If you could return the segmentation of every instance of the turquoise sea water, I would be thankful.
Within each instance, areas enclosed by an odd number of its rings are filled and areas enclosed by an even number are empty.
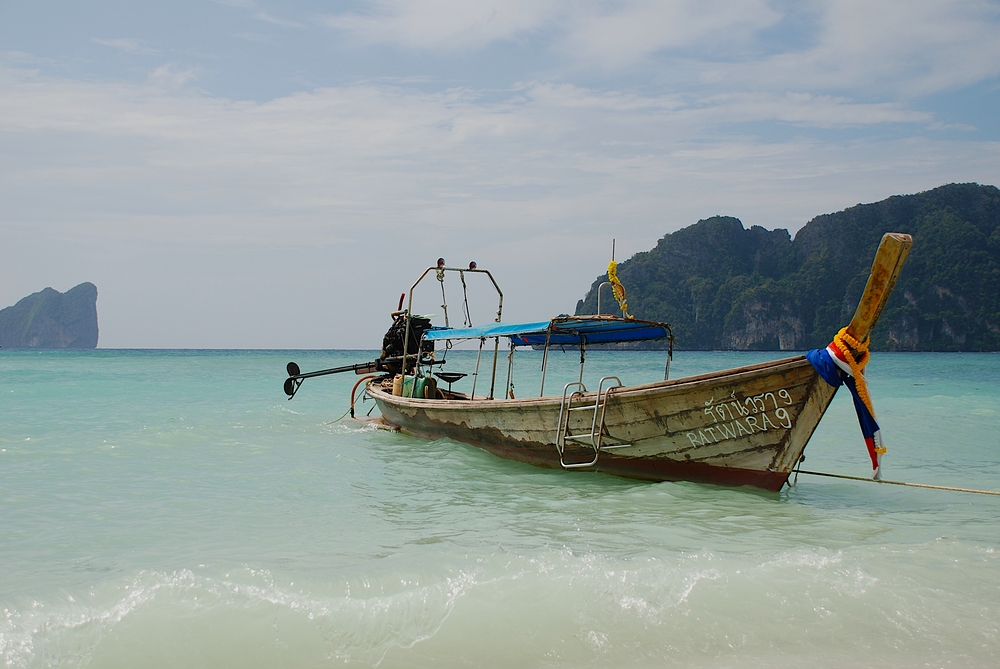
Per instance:
[[[336,419],[346,410],[353,374],[308,380],[291,403],[281,393],[285,362],[296,360],[305,371],[367,360],[371,352],[181,351],[5,351],[0,351],[0,664],[4,667],[675,667],[995,667],[1000,665],[1000,498],[800,476],[796,486],[776,494],[687,483],[640,483],[599,474],[539,470],[448,441],[427,442]],[[884,462],[886,479],[1000,490],[1000,354],[876,354],[868,369],[875,405],[890,450]],[[808,469],[866,476],[869,465],[849,397],[840,393],[806,450]],[[587,383],[614,370],[629,384],[662,378],[662,353],[600,352],[589,355]],[[671,378],[780,357],[776,354],[677,353]],[[515,363],[518,396],[537,393],[538,355],[527,351]],[[549,391],[573,377],[576,354],[566,353]],[[471,353],[455,351],[449,369],[470,361]]]

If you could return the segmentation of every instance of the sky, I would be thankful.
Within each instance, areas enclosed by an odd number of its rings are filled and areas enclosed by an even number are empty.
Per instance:
[[[259,0],[107,1],[4,0],[0,5],[0,308],[48,286],[64,291],[86,280],[97,284],[101,348],[378,348],[401,293],[436,259],[490,269],[504,292],[504,321],[541,320],[572,310],[609,261],[614,238],[618,261],[651,248],[666,234],[714,215],[737,216],[747,225],[798,230],[814,216],[954,182],[1000,183],[1000,2],[983,0],[689,0],[481,0],[340,2]],[[487,286],[470,284],[475,324],[490,320],[496,303]],[[435,281],[417,288],[420,310],[441,314]]]

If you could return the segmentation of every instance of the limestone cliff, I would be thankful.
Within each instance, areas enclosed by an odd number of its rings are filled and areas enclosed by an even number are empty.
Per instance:
[[[49,287],[22,299],[13,306],[0,310],[0,345],[4,348],[74,348],[91,349],[96,347],[98,342],[97,289],[93,283],[85,282],[63,294]]]
[[[799,350],[826,345],[839,328],[848,323],[862,293],[875,250],[884,232],[905,232],[914,236],[914,247],[872,337],[872,348],[885,350],[960,351],[1000,350],[1000,189],[976,184],[950,184],[927,192],[891,198],[816,217],[800,229],[793,240],[785,229],[746,228],[736,217],[714,217],[662,237],[653,250],[637,254],[619,265],[617,274],[628,290],[628,301],[635,317],[672,323],[677,346],[684,349]],[[596,311],[596,289],[604,276],[597,278],[585,299],[578,302],[576,314]],[[606,288],[601,307],[608,313],[615,302]]]

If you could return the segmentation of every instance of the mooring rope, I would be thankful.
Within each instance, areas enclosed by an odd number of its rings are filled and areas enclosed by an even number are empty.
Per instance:
[[[819,472],[803,470],[797,470],[795,474],[806,474],[819,476],[884,484],[952,491],[970,493],[1000,496],[1000,491],[992,491],[926,484],[886,480],[877,480],[869,478],[854,476]]]

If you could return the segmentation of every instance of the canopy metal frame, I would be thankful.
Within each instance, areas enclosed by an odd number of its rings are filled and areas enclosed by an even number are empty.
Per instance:
[[[403,376],[405,382],[407,358],[411,355],[408,349],[414,293],[419,284],[433,271],[442,283],[442,297],[444,301],[443,275],[448,272],[458,272],[465,288],[465,273],[482,273],[489,278],[498,295],[497,311],[493,326],[454,328],[449,327],[446,303],[442,305],[445,309],[446,327],[425,331],[422,335],[415,356],[415,375],[421,375],[421,351],[425,341],[445,341],[449,347],[453,340],[479,340],[478,350],[470,399],[474,398],[482,361],[482,353],[487,339],[494,339],[494,344],[489,399],[495,399],[495,390],[500,336],[507,336],[511,342],[504,399],[511,396],[513,383],[512,372],[514,351],[519,346],[542,346],[541,379],[539,396],[544,397],[549,351],[553,345],[580,348],[579,384],[583,382],[587,348],[597,343],[618,343],[632,341],[646,341],[667,340],[668,348],[664,380],[669,378],[674,338],[670,326],[664,323],[610,315],[560,316],[545,322],[506,325],[502,323],[503,293],[489,270],[445,267],[428,267],[411,287],[405,316],[407,320],[402,360]]]
[[[443,266],[433,266],[427,268],[414,283],[410,288],[407,308],[405,313],[406,325],[403,343],[403,351],[401,369],[402,382],[406,381],[407,360],[409,356],[408,345],[410,340],[412,309],[414,293],[417,287],[430,273],[434,272],[436,277],[441,277],[443,307],[445,311],[445,320],[448,324],[447,308],[444,290],[443,276],[449,272],[457,272],[465,286],[465,273],[486,274],[498,294],[498,303],[495,322],[500,322],[502,317],[503,301],[503,294],[493,275],[488,270],[475,268],[458,268]],[[494,386],[499,345],[499,335],[495,340],[493,366],[493,375],[489,399],[493,399]],[[423,335],[414,354],[416,359],[415,368],[415,375],[419,376],[420,372],[421,352],[424,339]],[[480,355],[477,361],[474,383],[478,377],[479,367],[483,342],[480,342]]]

